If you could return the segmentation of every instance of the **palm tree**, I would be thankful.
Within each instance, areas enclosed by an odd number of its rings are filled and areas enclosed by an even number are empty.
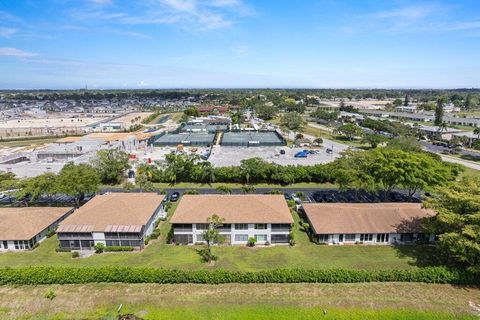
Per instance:
[[[478,139],[480,139],[480,128],[478,127],[476,127],[473,131],[474,134],[476,134]]]
[[[210,162],[206,161],[202,163],[203,174],[204,180],[208,181],[209,185],[210,184],[215,181],[215,172],[214,168]]]

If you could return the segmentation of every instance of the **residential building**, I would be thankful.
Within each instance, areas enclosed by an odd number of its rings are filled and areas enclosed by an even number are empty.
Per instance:
[[[72,215],[60,224],[57,230],[61,248],[76,250],[91,250],[98,242],[108,246],[129,246],[139,249],[144,248],[144,239],[154,231],[156,220],[166,216],[162,202],[165,196],[152,193],[109,193],[98,195],[81,207]]]
[[[398,244],[413,243],[418,240],[433,241],[435,237],[421,233],[420,223],[422,219],[434,215],[432,210],[423,209],[421,203],[312,203],[303,205],[303,209],[310,225],[312,231],[319,243],[336,244],[353,244],[357,243],[370,244]]]
[[[224,236],[226,244],[246,244],[249,238],[255,238],[258,244],[273,244],[288,243],[290,230],[293,219],[283,195],[184,195],[170,221],[174,232],[174,243],[191,244],[204,242],[203,234],[209,227],[207,219],[215,214],[223,219],[223,225],[219,229],[220,234]]]
[[[0,208],[0,251],[14,251],[31,250],[39,243],[44,240],[49,232],[55,229],[59,223],[73,212],[73,208],[63,207],[17,207],[15,208]]]

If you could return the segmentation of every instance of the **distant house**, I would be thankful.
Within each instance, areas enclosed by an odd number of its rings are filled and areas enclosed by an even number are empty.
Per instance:
[[[130,246],[141,250],[144,246],[144,241],[147,236],[151,234],[155,227],[155,223],[157,219],[166,215],[162,204],[164,196],[152,193],[108,193],[110,194],[98,195],[81,207],[73,214],[62,222],[58,227],[57,232],[61,247],[66,249],[79,250],[91,250],[98,243],[102,243],[106,246]]]
[[[55,207],[23,207],[19,208],[0,208],[0,251],[14,251],[29,250],[34,248],[36,244],[44,240],[49,231],[54,230],[59,223],[73,212],[73,208]]]
[[[312,144],[311,143],[310,139],[304,138],[299,139],[295,140],[295,145],[302,147],[308,147]]]
[[[422,233],[420,223],[422,219],[434,215],[432,210],[422,209],[421,204],[417,203],[313,203],[303,205],[303,209],[308,220],[312,231],[319,243],[336,244],[352,244],[356,243],[371,244],[398,244],[413,243],[418,240],[433,241],[433,236]]]
[[[293,218],[283,195],[184,195],[170,221],[173,226],[174,235],[173,239],[175,243],[184,244],[204,243],[203,234],[209,227],[206,219],[215,214],[224,219],[223,225],[219,230],[221,235],[225,236],[225,242],[229,244],[246,244],[249,238],[255,238],[258,244],[264,244],[269,243],[273,244],[288,243],[291,224],[293,223]]]

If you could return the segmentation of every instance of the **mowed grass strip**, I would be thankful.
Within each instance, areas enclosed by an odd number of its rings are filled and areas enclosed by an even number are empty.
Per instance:
[[[196,285],[192,284],[170,285],[140,284],[104,284],[72,285],[0,287],[0,319],[116,319],[118,306],[122,305],[121,314],[134,314],[145,319],[335,319],[475,319],[476,314],[470,303],[480,301],[480,288],[471,287],[431,284],[403,283],[371,283],[365,284],[252,284]],[[56,297],[51,300],[45,298],[45,293],[53,291]]]
[[[100,266],[104,265],[127,266],[145,266],[161,268],[190,270],[195,269],[220,269],[244,271],[253,271],[282,268],[303,268],[307,269],[328,268],[346,268],[374,270],[391,269],[410,269],[433,264],[435,255],[432,248],[427,246],[402,246],[397,248],[390,246],[363,246],[359,245],[343,246],[327,246],[317,245],[310,242],[306,233],[300,230],[298,215],[294,212],[295,225],[293,230],[297,244],[293,247],[281,245],[277,246],[251,248],[244,246],[214,246],[213,251],[219,258],[213,267],[203,263],[196,251],[202,246],[177,246],[166,243],[166,237],[171,227],[167,220],[160,224],[161,235],[159,239],[152,241],[142,252],[124,252],[116,253],[112,252],[97,254],[87,258],[71,258],[71,253],[61,253],[54,251],[58,246],[58,240],[55,236],[42,242],[39,247],[29,252],[10,252],[0,254],[0,267],[14,267],[38,265]],[[172,216],[177,204],[173,205],[169,212],[168,219]]]

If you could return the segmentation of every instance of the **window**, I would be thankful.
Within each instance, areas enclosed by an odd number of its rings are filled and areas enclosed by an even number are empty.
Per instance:
[[[406,234],[401,234],[401,236],[400,241],[405,242],[409,242],[413,241],[413,233],[404,233]]]
[[[373,241],[373,234],[361,234],[360,237],[360,241],[362,241],[363,243],[363,241],[367,242],[369,241]]]
[[[232,225],[230,224],[224,224],[217,229],[220,231],[225,231],[230,232],[231,230]]]
[[[318,237],[318,241],[321,242],[328,242],[330,237],[330,235],[328,234],[319,234]]]
[[[290,231],[290,224],[272,224],[271,226],[272,232],[285,231]]]
[[[289,235],[287,234],[272,234],[271,237],[271,242],[274,243],[288,243],[289,241]]]
[[[178,234],[174,235],[174,242],[180,244],[186,244],[193,243],[193,237],[191,234],[179,235],[181,234]]]
[[[267,224],[255,224],[255,229],[258,230],[266,230],[267,228]]]
[[[257,242],[266,242],[267,240],[267,235],[263,234],[257,234],[259,235],[255,235],[255,240],[256,238]]]
[[[196,224],[196,229],[199,230],[208,230],[209,228],[209,224]]]
[[[235,238],[235,241],[239,242],[243,242],[244,240],[244,242],[248,241],[248,234],[236,234],[234,240]]]
[[[175,224],[173,225],[174,231],[179,232],[191,232],[192,230],[192,224]]]
[[[235,224],[235,229],[238,230],[248,230],[248,224]]]
[[[375,241],[380,242],[389,242],[389,234],[377,234],[377,240]]]
[[[356,234],[345,234],[344,237],[344,241],[347,242],[354,242],[356,239]]]

